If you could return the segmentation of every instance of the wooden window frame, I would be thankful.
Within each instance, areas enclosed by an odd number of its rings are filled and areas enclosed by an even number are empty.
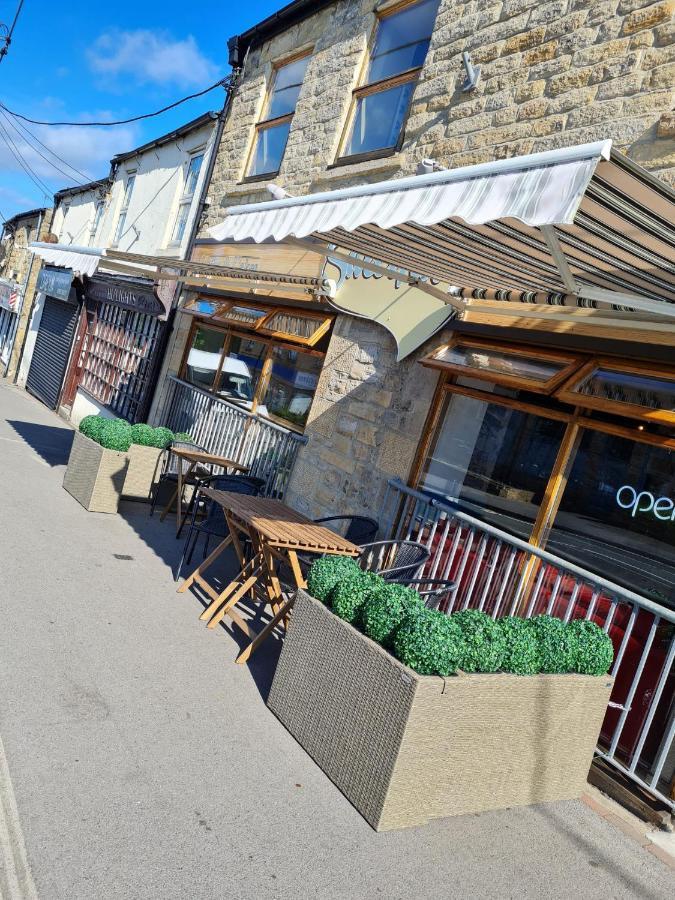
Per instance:
[[[621,374],[662,378],[671,377],[675,388],[675,371],[656,367],[652,364],[626,363],[605,357],[597,357],[590,360],[555,392],[556,398],[584,410],[594,410],[646,422],[669,425],[675,425],[675,413],[667,410],[656,410],[632,404],[601,397],[594,397],[579,393],[578,388],[585,380],[596,372],[603,370]]]
[[[385,20],[407,8],[418,4],[422,0],[404,0],[399,3],[375,10],[376,21],[369,37],[366,56],[362,64],[358,84],[352,91],[348,114],[340,139],[337,156],[330,168],[378,159],[400,152],[404,141],[406,127],[414,92],[413,87],[403,118],[397,141],[393,145],[364,152],[349,154],[344,152],[348,139],[353,127],[358,100],[418,80],[423,69],[423,65],[409,69],[392,76],[369,83],[362,83],[370,63],[381,23]]]
[[[456,335],[448,342],[438,347],[430,354],[419,360],[423,366],[445,372],[520,390],[546,395],[550,395],[564,382],[568,381],[570,377],[584,363],[584,357],[562,351],[534,348]],[[539,382],[526,376],[515,376],[484,370],[477,369],[437,359],[442,353],[460,346],[475,349],[514,355],[520,357],[525,361],[533,359],[566,364],[560,371],[544,382]]]
[[[280,169],[262,173],[250,174],[260,134],[262,131],[288,123],[292,123],[295,113],[295,107],[292,112],[271,119],[261,118],[254,126],[254,138],[246,162],[245,173],[241,183],[247,183],[268,180],[278,175]],[[311,57],[314,47],[309,47],[277,62],[273,66],[272,76],[267,87],[263,110],[265,116],[269,109],[279,71],[286,66],[305,58]],[[280,160],[280,166],[285,154],[285,148]],[[301,90],[305,75],[300,85]]]

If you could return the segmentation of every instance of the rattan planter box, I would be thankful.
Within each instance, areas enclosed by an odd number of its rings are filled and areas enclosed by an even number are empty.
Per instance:
[[[139,500],[150,500],[153,486],[159,478],[161,470],[161,462],[164,451],[157,448],[132,444],[128,452],[129,463],[122,489],[122,497]]]
[[[68,464],[62,486],[88,510],[96,512],[116,513],[128,466],[128,458],[126,453],[106,449],[79,432],[75,432]]]
[[[378,831],[423,824],[434,818],[577,797],[583,790],[611,690],[612,678],[577,675],[460,675],[447,678],[419,676],[303,591],[299,591],[268,701],[270,709],[363,816]]]

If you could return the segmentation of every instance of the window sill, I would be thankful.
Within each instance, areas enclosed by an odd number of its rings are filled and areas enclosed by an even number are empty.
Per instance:
[[[359,165],[373,161],[390,158],[398,153],[398,148],[395,146],[370,152],[350,155],[341,157],[327,166],[328,170],[340,167]]]
[[[354,157],[346,158],[331,165],[321,174],[314,179],[313,185],[328,184],[359,175],[367,175],[383,173],[393,174],[404,166],[404,155],[395,150],[388,152],[386,156],[372,157],[359,161],[355,160]]]
[[[272,180],[278,176],[280,169],[272,172],[255,175],[246,176],[237,183],[239,185],[255,184]]]

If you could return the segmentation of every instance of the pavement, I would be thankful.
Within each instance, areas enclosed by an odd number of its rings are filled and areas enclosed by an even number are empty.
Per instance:
[[[419,898],[664,898],[673,896],[673,870],[585,802],[571,801],[447,819],[416,829],[376,835],[264,706],[278,650],[278,642],[267,642],[245,668],[234,664],[239,644],[226,628],[208,632],[198,618],[201,607],[193,595],[176,595],[171,568],[180,552],[169,522],[161,523],[139,504],[125,505],[118,516],[88,513],[60,487],[72,435],[69,426],[24,392],[0,381],[0,728],[6,759],[0,810],[0,844],[4,843],[4,882],[7,898],[37,896],[45,900],[172,898]]]

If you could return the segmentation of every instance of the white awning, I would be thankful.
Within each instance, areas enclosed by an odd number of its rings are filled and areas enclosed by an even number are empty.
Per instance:
[[[462,297],[479,296],[484,290],[496,292],[497,299],[564,305],[570,298],[584,306],[606,305],[675,316],[675,192],[612,148],[606,141],[479,165],[299,197],[229,208],[226,219],[209,231],[217,241],[298,241],[330,256],[332,248],[365,257],[368,261],[455,286]]]
[[[38,242],[34,242],[29,245],[30,249],[46,263],[50,265],[72,269],[74,273],[91,276],[96,272],[104,251],[100,249],[94,248]]]

